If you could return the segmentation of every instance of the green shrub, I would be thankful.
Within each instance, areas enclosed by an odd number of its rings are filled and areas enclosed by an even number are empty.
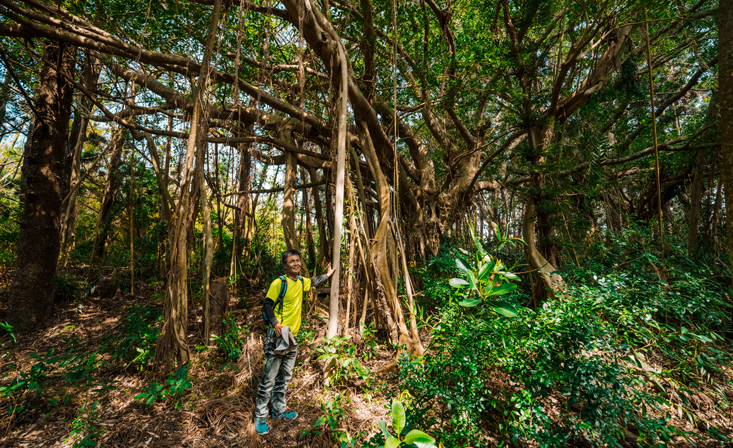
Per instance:
[[[324,338],[324,345],[314,348],[320,355],[317,359],[323,361],[326,366],[325,370],[326,382],[330,384],[342,384],[358,378],[364,379],[368,379],[370,375],[369,371],[356,357],[356,345],[349,341],[350,335],[344,336],[336,335],[331,338]]]
[[[632,423],[650,440],[659,438],[658,430],[665,427],[665,423],[646,414],[647,398],[634,387],[634,375],[611,355],[619,352],[603,321],[596,319],[597,304],[584,300],[550,301],[540,310],[521,309],[516,318],[497,317],[489,307],[471,315],[452,307],[444,312],[440,324],[436,326],[429,351],[422,362],[402,359],[402,383],[416,397],[413,404],[415,419],[424,427],[439,423],[439,436],[446,446],[475,445],[484,435],[484,427],[489,421],[498,435],[508,440],[535,440],[542,446],[561,446],[575,439],[583,439],[595,446],[617,443],[623,436],[622,428]],[[551,396],[561,400],[559,422],[551,421],[547,401]],[[508,381],[501,381],[502,373]]]
[[[227,361],[227,365],[234,365],[241,355],[243,343],[240,338],[240,334],[244,329],[243,327],[239,327],[231,316],[228,315],[223,318],[224,327],[227,330],[220,336],[212,335],[212,339],[216,341],[217,348],[219,352],[225,355]]]
[[[108,333],[102,340],[100,344],[102,353],[109,352],[113,360],[120,359],[127,363],[126,368],[132,365],[136,366],[137,370],[142,371],[153,361],[155,348],[158,339],[159,329],[157,323],[163,318],[159,309],[136,304],[127,308],[122,323]]]
[[[188,377],[188,364],[185,364],[177,370],[169,374],[166,380],[167,385],[154,382],[144,388],[142,392],[133,398],[142,402],[146,407],[158,401],[163,401],[169,398],[173,399],[175,409],[180,409],[182,403],[181,399],[187,390],[192,389],[193,385],[191,381]]]
[[[410,405],[414,421],[424,428],[437,424],[437,434],[446,447],[484,444],[487,433],[494,434],[501,442],[520,443],[531,441],[542,446],[562,446],[581,443],[593,446],[617,446],[631,427],[646,444],[666,444],[674,435],[690,436],[669,425],[668,407],[684,412],[695,426],[699,418],[662,393],[662,397],[647,392],[646,382],[659,384],[663,378],[692,393],[704,383],[720,381],[719,369],[731,361],[722,335],[731,331],[728,279],[721,264],[691,260],[673,246],[666,255],[665,269],[661,267],[660,254],[648,249],[651,238],[646,230],[610,237],[608,244],[594,247],[591,259],[562,273],[568,285],[563,298],[548,301],[536,310],[518,307],[517,317],[507,318],[496,314],[482,299],[479,266],[463,262],[468,281],[460,282],[464,305],[476,304],[470,309],[453,304],[442,308],[424,359],[401,359],[401,386],[415,396]],[[665,366],[659,373],[643,369],[644,352],[662,353]],[[515,306],[523,301],[522,296],[511,293],[504,299]],[[710,437],[721,432],[711,425]]]

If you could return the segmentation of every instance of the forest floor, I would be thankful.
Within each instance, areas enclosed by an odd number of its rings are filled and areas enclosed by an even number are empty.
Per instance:
[[[237,308],[235,298],[231,299],[232,315],[239,327],[246,329],[240,333],[242,353],[235,362],[228,363],[225,356],[214,347],[192,346],[188,376],[192,386],[177,396],[157,397],[149,406],[134,398],[156,382],[165,386],[169,376],[135,364],[113,360],[109,352],[100,354],[108,334],[116,335],[133,304],[162,309],[160,295],[144,288],[134,296],[118,293],[110,299],[92,298],[56,303],[53,315],[44,327],[20,335],[14,345],[7,334],[0,339],[0,389],[24,378],[29,380],[24,391],[0,399],[0,447],[80,447],[84,446],[145,447],[337,447],[327,423],[314,431],[312,425],[325,414],[335,417],[337,425],[361,443],[377,432],[379,419],[387,420],[388,401],[398,393],[396,371],[388,368],[394,359],[394,354],[380,346],[371,360],[361,360],[371,373],[368,381],[352,378],[331,387],[324,385],[323,364],[316,349],[325,334],[326,318],[319,305],[307,308],[294,376],[287,395],[289,410],[299,414],[295,422],[269,420],[270,434],[258,436],[253,425],[254,400],[262,368],[262,335],[264,330],[259,307]],[[694,445],[680,437],[674,446],[725,446],[718,442],[705,442],[705,424],[712,423],[733,438],[733,407],[715,402],[715,390],[688,396],[671,417],[674,425],[702,436]],[[191,306],[189,320],[189,344],[201,344],[201,308]],[[665,368],[663,360],[647,357],[641,369]],[[367,350],[365,341],[354,337],[357,359]],[[488,436],[476,446],[496,446],[498,441]],[[733,385],[733,371],[725,367],[725,383]],[[688,408],[699,418],[688,422],[683,408]],[[649,384],[649,388],[671,389],[669,384]],[[249,298],[250,304],[260,304],[261,298],[256,294]],[[728,385],[722,396],[733,395],[733,390]],[[20,404],[25,407],[17,413],[10,407]],[[0,323],[4,320],[5,310],[0,308]],[[550,407],[562,407],[555,399]]]
[[[136,296],[117,294],[111,299],[92,298],[82,301],[56,303],[53,315],[44,327],[18,336],[17,343],[10,345],[8,336],[1,339],[3,354],[0,364],[0,386],[7,386],[23,372],[30,372],[33,365],[43,364],[47,367],[38,380],[40,392],[35,394],[32,386],[16,399],[0,398],[0,447],[61,447],[96,446],[133,447],[335,447],[331,431],[312,431],[312,424],[324,414],[320,403],[329,403],[330,414],[341,417],[340,426],[363,441],[378,430],[377,421],[387,414],[384,388],[371,386],[393,384],[395,374],[376,374],[379,369],[393,361],[393,354],[380,347],[374,360],[361,361],[372,372],[368,386],[362,379],[331,387],[323,385],[323,362],[316,359],[320,354],[314,349],[325,333],[326,319],[316,306],[304,321],[311,341],[300,344],[294,375],[287,394],[288,410],[298,412],[298,418],[293,421],[268,420],[270,431],[266,436],[257,436],[253,422],[255,397],[262,368],[262,338],[264,327],[258,307],[233,310],[232,314],[238,326],[251,329],[240,333],[243,344],[242,354],[236,363],[227,363],[225,357],[214,347],[191,347],[191,361],[188,373],[192,387],[179,397],[156,400],[148,406],[134,398],[154,382],[165,385],[167,375],[114,362],[99,366],[101,360],[111,361],[109,353],[100,355],[95,360],[98,366],[86,378],[71,385],[63,377],[70,370],[60,364],[78,354],[97,353],[106,334],[119,326],[127,310],[134,304],[162,308],[159,298],[149,298],[149,291],[140,291]],[[189,344],[200,344],[201,309],[193,306],[189,318]],[[21,416],[11,415],[10,406],[21,400],[26,400],[26,407]],[[51,355],[62,359],[43,363],[43,357],[53,349]],[[256,297],[250,301],[259,304],[262,297]],[[6,311],[0,308],[0,322]]]

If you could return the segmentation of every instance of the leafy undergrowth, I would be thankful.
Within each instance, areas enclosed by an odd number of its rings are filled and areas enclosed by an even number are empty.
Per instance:
[[[611,239],[607,245],[599,245],[583,267],[574,266],[563,272],[567,286],[561,297],[533,309],[521,307],[528,302],[526,294],[507,294],[502,297],[518,314],[509,317],[497,314],[496,302],[483,298],[480,286],[463,260],[455,262],[467,282],[452,282],[457,287],[476,284],[472,301],[450,302],[441,307],[426,356],[416,360],[401,359],[400,391],[415,423],[431,432],[447,447],[513,445],[526,446],[730,446],[733,435],[733,397],[730,342],[732,306],[726,265],[714,260],[691,260],[672,246],[668,251],[665,265],[649,247],[650,242],[641,231]],[[484,251],[477,245],[480,259]]]

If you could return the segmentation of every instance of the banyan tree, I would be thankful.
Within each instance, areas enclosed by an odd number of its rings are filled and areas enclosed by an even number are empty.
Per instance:
[[[717,49],[705,38],[719,9],[709,1],[670,3],[469,0],[465,2],[350,0],[224,1],[220,0],[125,2],[114,1],[58,2],[0,0],[0,32],[6,85],[27,100],[32,121],[27,136],[23,225],[9,315],[19,324],[40,321],[48,311],[56,264],[73,234],[74,192],[83,179],[78,153],[91,125],[103,126],[111,135],[99,154],[119,163],[122,149],[131,151],[130,162],[150,166],[155,176],[160,218],[168,231],[161,239],[160,265],[166,279],[165,321],[157,353],[159,361],[188,359],[185,325],[188,302],[187,273],[190,252],[202,249],[209,273],[215,245],[211,227],[232,236],[231,275],[251,236],[259,193],[282,193],[282,234],[287,246],[301,248],[321,271],[331,258],[343,271],[332,292],[330,333],[336,331],[339,297],[358,289],[349,273],[361,268],[367,304],[393,343],[421,355],[409,269],[411,261],[437,255],[445,238],[466,233],[476,217],[524,239],[537,301],[562,295],[563,279],[554,271],[573,253],[559,241],[571,232],[565,212],[575,215],[589,234],[603,217],[611,228],[618,216],[630,213],[653,220],[675,193],[681,172],[649,164],[655,155],[674,152],[699,153],[704,163],[695,180],[714,176],[717,162],[707,162],[721,145],[703,119],[685,135],[672,137],[675,117],[701,91],[710,91],[718,61]],[[270,167],[278,167],[282,188],[264,189],[258,182]],[[106,221],[100,210],[94,252],[104,253]],[[492,211],[499,201],[513,201],[515,213],[507,219]],[[192,239],[199,214],[203,221],[204,249],[195,246]],[[620,186],[630,178],[645,185],[633,198]],[[228,153],[232,174],[222,182],[217,164]],[[658,86],[654,109],[645,85],[647,77]],[[110,201],[119,182],[113,165],[108,178]],[[218,217],[231,210],[230,218],[212,222],[212,206]],[[38,252],[50,237],[55,252]],[[592,187],[602,180],[611,186],[602,193]],[[398,293],[399,279],[405,279],[406,300]],[[345,322],[358,306],[350,300]],[[208,303],[208,273],[202,297]],[[30,61],[43,69],[29,72]]]

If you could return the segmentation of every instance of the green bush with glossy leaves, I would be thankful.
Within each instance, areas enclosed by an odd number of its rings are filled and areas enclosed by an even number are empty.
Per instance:
[[[479,446],[489,443],[488,433],[503,443],[538,443],[543,447],[582,443],[594,446],[618,446],[631,428],[645,444],[666,444],[676,435],[691,436],[671,426],[668,410],[684,407],[669,401],[669,396],[655,394],[645,385],[663,379],[687,385],[715,380],[716,370],[728,361],[721,333],[730,327],[730,305],[723,300],[726,289],[712,267],[699,264],[693,268],[678,254],[667,254],[676,267],[668,267],[665,279],[660,279],[654,265],[658,257],[638,246],[622,245],[613,240],[601,253],[635,257],[625,266],[603,254],[586,262],[586,268],[563,273],[568,283],[564,298],[548,301],[536,310],[520,307],[523,297],[508,291],[503,300],[518,312],[498,314],[490,293],[499,286],[486,271],[502,272],[495,259],[478,249],[471,262],[459,261],[459,268],[466,273],[464,281],[451,280],[459,287],[459,302],[442,308],[424,359],[401,359],[401,387],[415,396],[410,406],[414,421],[421,426],[437,428],[436,435],[446,447]],[[662,372],[640,373],[643,351],[660,351],[672,368]],[[714,438],[715,427],[708,432]],[[696,417],[688,415],[694,425]]]

